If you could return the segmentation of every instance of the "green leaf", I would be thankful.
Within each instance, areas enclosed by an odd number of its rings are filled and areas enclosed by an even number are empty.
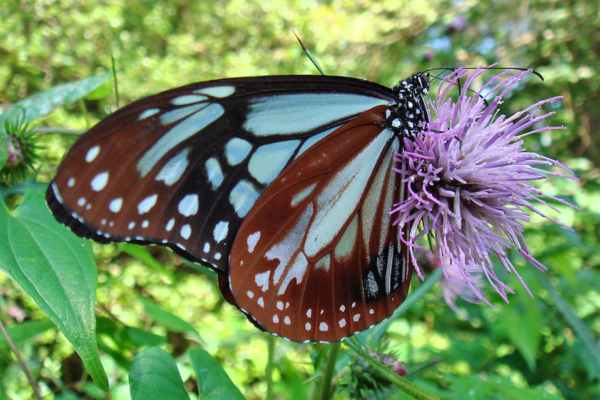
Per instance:
[[[166,343],[166,338],[162,336],[137,328],[132,327],[128,327],[127,330],[130,339],[135,343],[141,346],[158,346]]]
[[[156,321],[171,331],[180,333],[191,332],[197,335],[198,334],[194,327],[179,317],[161,308],[147,299],[140,297],[139,299],[142,303],[147,314]]]
[[[111,93],[112,89],[111,85],[107,82],[99,86],[84,97],[87,100],[98,100],[107,98]]]
[[[0,132],[5,132],[5,122],[15,123],[17,119],[22,123],[28,123],[38,118],[49,114],[56,109],[62,106],[70,104],[83,97],[105,83],[112,76],[108,73],[97,75],[79,80],[55,86],[50,89],[35,94],[19,101],[0,115]],[[0,147],[0,162],[2,155],[2,151]],[[0,141],[3,136],[0,133]],[[24,109],[25,115],[22,114]]]
[[[554,288],[545,274],[539,271],[535,270],[535,273],[538,280],[544,287],[557,308],[562,314],[569,324],[578,339],[584,347],[596,370],[596,376],[600,376],[600,348],[597,343],[592,334],[584,322],[577,316],[569,305]]]
[[[188,352],[193,368],[195,372],[198,385],[200,398],[203,400],[225,400],[246,399],[242,394],[219,364],[212,358],[208,352],[200,348],[193,348]]]
[[[0,130],[0,169],[2,169],[6,163],[7,162],[8,154],[8,138],[4,128],[3,128],[1,129]]]
[[[450,381],[449,386],[451,390],[448,395],[444,395],[444,399],[453,399],[457,400],[468,399],[503,400],[540,400],[544,399],[551,400],[558,400],[563,399],[559,396],[548,394],[541,386],[533,388],[522,388],[516,387],[510,378],[493,375],[488,376],[486,380],[477,375],[464,377],[452,376],[446,376],[446,380]]]
[[[118,245],[122,251],[139,260],[149,267],[161,273],[169,278],[173,282],[174,280],[173,273],[166,268],[149,253],[144,247],[137,245],[126,243],[122,243]]]
[[[21,323],[7,328],[7,332],[13,342],[17,344],[24,342],[36,336],[37,335],[55,327],[51,320],[40,320],[38,321],[30,321]],[[0,346],[2,347],[9,346],[4,336],[0,336]]]
[[[507,335],[526,361],[530,371],[535,371],[537,355],[541,340],[542,315],[538,305],[538,301],[531,298],[524,288],[520,288],[516,291],[516,295],[511,302],[503,307],[502,316],[498,319]]]
[[[189,397],[184,386],[183,382],[173,358],[165,351],[159,348],[153,347],[140,352],[134,359],[133,366],[130,375],[130,394],[132,400],[161,400],[165,399],[174,400],[189,400]]]
[[[14,210],[10,212],[4,201],[0,199],[0,268],[28,294],[42,311],[51,319],[73,345],[86,365],[90,374],[98,386],[105,391],[109,390],[107,378],[99,358],[95,333],[95,293],[97,277],[97,271],[91,246],[88,241],[79,238],[56,222],[46,207],[43,194],[27,187],[22,203]]]

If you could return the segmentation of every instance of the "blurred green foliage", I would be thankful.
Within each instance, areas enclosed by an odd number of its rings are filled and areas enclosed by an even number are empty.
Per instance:
[[[212,1],[162,0],[93,2],[86,0],[0,1],[0,103],[5,108],[23,98],[58,85],[110,71],[111,53],[116,61],[121,105],[150,94],[195,81],[237,76],[318,73],[301,51],[291,29],[303,40],[328,74],[355,76],[388,85],[415,72],[438,67],[475,66],[498,62],[502,66],[532,67],[544,75],[545,83],[531,78],[504,105],[504,112],[511,113],[544,98],[562,95],[564,99],[551,103],[557,113],[547,120],[551,125],[568,127],[525,138],[528,148],[559,160],[576,172],[580,182],[549,178],[539,186],[544,192],[568,198],[584,210],[579,213],[557,204],[562,214],[548,213],[575,228],[574,234],[534,217],[525,235],[533,253],[548,267],[551,282],[598,341],[600,334],[600,253],[596,250],[600,239],[600,89],[600,3],[583,0],[480,1],[406,0],[261,0],[218,0]],[[530,300],[516,279],[506,278],[517,293],[507,305],[491,292],[489,296],[495,309],[459,302],[471,317],[467,322],[448,309],[435,291],[392,324],[385,337],[388,349],[393,349],[418,384],[451,399],[536,398],[600,399],[597,373],[589,357],[549,295],[523,260],[515,259],[536,298]],[[196,392],[192,366],[186,351],[195,342],[160,318],[190,323],[202,339],[202,346],[219,362],[248,399],[264,398],[267,343],[262,335],[238,312],[223,302],[211,272],[199,272],[165,250],[153,247],[143,254],[114,245],[94,246],[98,265],[97,324],[102,360],[115,399],[129,399],[128,375],[135,355],[145,346],[162,345],[175,359],[188,392]],[[103,398],[104,394],[92,385],[71,345],[55,330],[40,329],[40,335],[19,345],[32,373],[39,378],[47,398]],[[299,345],[277,339],[274,378],[277,399],[307,398],[318,392],[318,377],[323,366],[322,345]],[[106,84],[80,103],[64,107],[31,125],[82,130],[116,109],[112,84]],[[43,321],[43,313],[5,276],[1,276],[0,318],[11,327],[23,316],[29,321]],[[32,393],[9,351],[0,345],[0,397],[29,399]],[[46,134],[41,143],[47,148],[35,179],[45,183],[53,176],[55,165],[76,136]],[[347,368],[354,356],[344,352],[337,365],[337,399],[352,396]],[[165,268],[156,268],[150,256]],[[169,314],[157,312],[155,304]],[[404,399],[398,392],[392,398]]]

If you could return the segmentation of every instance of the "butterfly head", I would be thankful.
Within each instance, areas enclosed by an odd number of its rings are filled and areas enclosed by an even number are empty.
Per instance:
[[[386,117],[383,123],[384,126],[391,129],[399,135],[407,137],[411,137],[424,129],[429,121],[425,105],[424,96],[429,93],[429,74],[419,72],[392,87],[397,100],[387,106]]]

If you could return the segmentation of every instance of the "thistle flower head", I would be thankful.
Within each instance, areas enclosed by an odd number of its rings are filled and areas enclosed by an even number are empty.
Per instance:
[[[531,264],[541,270],[547,269],[531,255],[523,236],[523,226],[529,219],[528,210],[564,226],[538,209],[537,205],[542,204],[555,210],[544,198],[571,205],[562,200],[542,193],[531,181],[543,179],[549,175],[573,178],[573,173],[557,161],[525,150],[523,146],[523,136],[559,128],[553,127],[532,128],[553,113],[541,114],[539,107],[557,98],[543,100],[509,117],[499,114],[498,108],[507,92],[530,70],[517,73],[506,71],[494,77],[478,91],[468,91],[473,81],[487,69],[479,68],[467,76],[461,92],[455,102],[450,96],[460,78],[464,77],[467,71],[461,68],[446,77],[439,89],[437,99],[427,104],[430,121],[426,131],[404,141],[404,151],[396,155],[396,172],[403,174],[407,193],[404,200],[394,206],[392,213],[398,215],[394,222],[402,227],[406,235],[402,240],[408,245],[413,265],[421,278],[421,273],[416,263],[415,250],[423,247],[415,243],[431,231],[435,237],[435,257],[444,261],[445,278],[449,280],[448,267],[454,268],[452,275],[461,275],[470,292],[489,305],[472,278],[478,271],[485,276],[493,288],[507,301],[507,292],[514,292],[495,275],[490,254],[494,253],[508,273],[514,272],[527,289],[507,254],[507,250],[514,246]],[[488,103],[482,98],[483,91],[499,94]],[[565,170],[563,174],[539,168],[557,166]]]

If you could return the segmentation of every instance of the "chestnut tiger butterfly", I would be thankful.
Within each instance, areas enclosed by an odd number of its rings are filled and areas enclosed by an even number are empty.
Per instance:
[[[404,196],[403,176],[393,171],[394,153],[402,151],[404,137],[410,137],[428,124],[424,98],[429,88],[429,74],[417,73],[390,89],[368,81],[334,76],[272,76],[226,79],[191,84],[141,99],[115,112],[89,130],[68,151],[46,193],[46,201],[55,218],[78,235],[101,243],[120,242],[166,245],[185,258],[211,267],[218,272],[221,290],[228,301],[240,308],[258,328],[296,342],[314,341],[334,342],[369,328],[390,316],[407,296],[412,272],[399,227],[393,225],[388,213]]]

